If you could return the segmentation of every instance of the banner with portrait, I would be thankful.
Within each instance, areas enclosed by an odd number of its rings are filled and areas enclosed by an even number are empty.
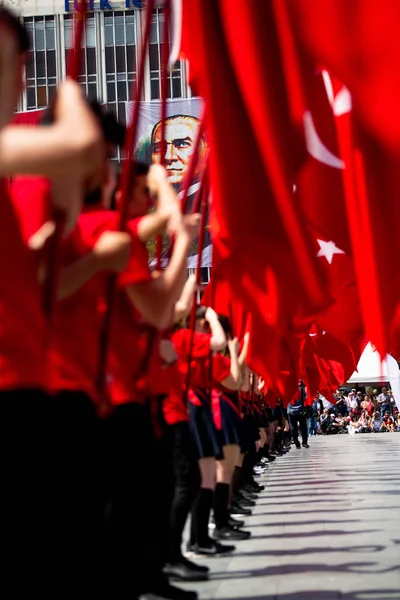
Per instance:
[[[161,143],[161,101],[141,102],[139,108],[139,115],[138,134],[135,143],[135,153],[137,160],[148,164],[161,162],[161,152],[164,151],[164,162],[170,182],[179,194],[191,159],[203,109],[203,102],[199,97],[189,99],[175,99],[167,101],[165,132],[165,141],[164,148]],[[189,189],[188,212],[192,207],[199,189],[199,179],[202,162],[201,156]],[[203,252],[203,267],[211,267],[211,239],[207,225],[204,247],[207,251]],[[134,102],[126,102],[126,120],[129,124],[133,113]],[[206,137],[200,141],[200,155],[206,151],[208,144]],[[195,254],[195,247],[191,254]],[[167,252],[165,247],[163,253]]]

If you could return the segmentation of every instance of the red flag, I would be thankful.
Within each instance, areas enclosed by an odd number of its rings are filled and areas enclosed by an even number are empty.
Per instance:
[[[296,182],[296,200],[302,208],[311,234],[315,243],[315,251],[325,271],[328,290],[334,302],[317,316],[316,321],[325,329],[340,339],[357,347],[363,335],[363,325],[358,290],[355,277],[342,174],[345,164],[341,157],[337,137],[337,126],[336,121],[351,110],[351,100],[349,92],[343,85],[335,86],[328,73],[320,70],[300,45],[293,29],[292,17],[284,0],[277,0],[273,3],[284,63],[288,95],[293,120],[304,133],[308,155],[297,175]]]
[[[381,5],[374,0],[355,0],[339,2],[335,0],[285,0],[293,17],[293,24],[305,47],[314,59],[316,64],[323,64],[349,88],[354,100],[355,111],[360,118],[364,127],[386,146],[398,151],[400,147],[400,122],[394,117],[398,111],[398,99],[400,95],[400,73],[398,68],[400,57],[400,50],[398,42],[400,31],[400,3],[396,0],[387,0]]]
[[[381,352],[386,354],[400,295],[400,275],[396,260],[400,252],[400,240],[396,230],[400,219],[399,174],[400,125],[395,117],[400,89],[398,37],[400,30],[400,5],[397,0],[388,0],[382,8],[372,0],[356,0],[346,2],[307,0],[300,2],[286,0],[293,18],[292,23],[305,49],[316,64],[323,64],[349,88],[353,99],[353,110],[337,120],[341,157],[347,166],[342,172],[345,189],[346,208],[362,313],[368,337],[376,344]]]
[[[219,278],[215,267],[211,281],[207,286],[202,297],[201,304],[212,307],[217,313],[222,314],[229,318],[232,326],[233,334],[241,340],[247,330],[248,312],[243,306],[235,297],[229,284],[226,280]]]
[[[221,274],[230,284],[235,295],[252,314],[255,333],[252,343],[266,356],[264,360],[272,381],[276,381],[279,362],[280,339],[285,335],[290,322],[298,325],[325,304],[327,294],[321,283],[321,273],[316,255],[300,212],[293,199],[292,191],[294,174],[299,164],[299,156],[296,131],[291,123],[284,87],[281,59],[269,3],[262,5],[254,0],[237,4],[241,11],[235,11],[232,2],[218,1],[187,0],[184,4],[184,25],[188,28],[190,44],[186,49],[189,57],[196,65],[196,89],[205,98],[210,136],[210,153],[213,200],[211,220],[214,243],[221,257]]]

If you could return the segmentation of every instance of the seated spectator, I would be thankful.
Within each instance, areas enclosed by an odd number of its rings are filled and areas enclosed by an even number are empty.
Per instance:
[[[382,423],[380,430],[381,431],[385,432],[389,432],[394,431],[394,421],[392,417],[391,416],[389,411],[386,411],[383,416]]]
[[[328,428],[330,424],[330,420],[329,411],[328,409],[324,409],[323,412],[320,417],[320,429],[323,434],[326,434]]]
[[[351,411],[356,411],[358,415],[359,408],[358,399],[357,400],[357,396],[353,391],[349,393],[349,407]]]
[[[367,410],[364,410],[360,418],[359,423],[359,432],[362,433],[368,433],[372,432],[371,418]]]
[[[347,431],[347,419],[343,417],[343,416],[340,412],[338,415],[332,414],[330,417],[330,424],[328,428],[327,429],[327,434],[331,434],[344,433]]]
[[[348,433],[352,435],[359,432],[359,430],[360,426],[357,414],[353,413],[350,418],[350,421],[347,426]]]
[[[379,432],[381,431],[382,421],[379,411],[375,411],[371,424],[372,424],[373,432]]]
[[[400,414],[398,409],[395,409],[394,416],[395,429],[396,431],[400,431]]]
[[[367,411],[370,417],[372,415],[374,411],[374,405],[370,397],[371,396],[366,395],[365,394],[364,399],[361,404],[361,407],[363,411]]]

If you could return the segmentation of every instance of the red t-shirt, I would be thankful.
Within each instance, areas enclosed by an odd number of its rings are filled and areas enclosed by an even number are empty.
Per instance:
[[[163,409],[164,417],[168,425],[173,425],[182,422],[188,421],[188,410],[186,405],[185,405],[183,393],[184,381],[177,361],[171,365],[167,366],[165,369],[169,384],[169,388],[168,395],[163,403]]]
[[[98,374],[99,356],[99,341],[105,313],[105,292],[109,273],[102,271],[91,279],[74,294],[57,304],[53,326],[52,361],[52,380],[54,388],[82,390],[89,394],[92,398],[96,398],[95,382]],[[122,288],[128,285],[150,280],[151,276],[147,263],[147,250],[136,236],[136,228],[127,226],[132,240],[131,255],[127,268],[118,275],[116,296],[113,310],[109,344],[109,358],[107,367],[107,380],[111,401],[117,404],[135,399],[133,377],[135,369],[144,350],[149,333],[149,328],[141,325],[141,320]],[[89,252],[103,232],[118,230],[118,214],[111,211],[101,211],[81,214],[76,229],[63,244],[62,253],[62,265],[66,266],[74,262]]]
[[[142,385],[138,385],[138,381],[148,369],[148,360],[153,351],[152,347],[157,341],[158,337],[157,330],[145,323],[140,314],[134,307],[127,295],[124,288],[133,285],[141,284],[152,280],[151,274],[148,264],[148,255],[146,247],[137,236],[137,220],[128,222],[128,229],[132,237],[132,249],[130,261],[125,271],[118,276],[118,283],[113,310],[109,344],[108,362],[106,378],[108,390],[112,404],[117,405],[132,402],[146,402],[146,393]],[[102,213],[92,213],[82,216],[83,220],[93,221],[95,215],[102,215],[102,217],[96,217],[99,221],[92,234],[93,244],[102,232],[117,228],[119,214],[107,211]]]
[[[190,378],[190,388],[200,388],[211,387],[211,383],[210,376],[211,376],[209,359],[210,353],[210,345],[211,335],[194,332]],[[185,386],[188,369],[188,363],[190,348],[191,333],[189,329],[179,329],[173,334],[172,339],[179,358],[179,370],[182,376],[183,386]]]
[[[56,302],[52,323],[50,360],[51,386],[54,391],[67,390],[85,392],[94,402],[97,398],[95,384],[99,361],[99,345],[100,335],[103,319],[103,307],[107,276],[106,272],[99,272],[74,293],[63,300]],[[80,217],[74,231],[60,244],[59,253],[59,263],[61,268],[65,268],[81,259],[91,251],[93,246],[91,235],[91,223],[83,223]]]
[[[13,201],[20,225],[23,238],[26,243],[47,221],[52,219],[52,215],[53,209],[51,199],[51,181],[43,177],[19,176],[14,178],[11,187],[13,197]]]
[[[188,413],[187,406],[184,400],[184,392],[185,380],[179,368],[179,359],[171,365],[165,365],[163,369],[165,381],[167,385],[167,395],[163,402],[163,412],[165,420],[169,426],[182,422],[188,422]],[[173,339],[170,340],[173,344]]]
[[[46,350],[46,321],[43,311],[41,299],[41,287],[38,281],[37,265],[34,254],[27,248],[24,242],[16,211],[13,205],[8,183],[2,178],[0,184],[0,307],[0,390],[26,388],[46,389],[47,385]],[[28,216],[35,213],[38,198],[32,193],[30,197]]]
[[[226,390],[222,385],[222,381],[227,378],[230,374],[231,368],[231,363],[230,358],[221,355],[221,354],[217,354],[213,356],[212,376],[213,376],[214,385],[219,389]]]

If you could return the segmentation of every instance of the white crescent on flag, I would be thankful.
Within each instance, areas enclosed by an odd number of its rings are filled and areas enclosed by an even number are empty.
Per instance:
[[[322,70],[322,75],[328,99],[332,108],[333,112],[335,116],[341,116],[351,111],[352,107],[352,102],[351,95],[348,89],[343,85],[342,89],[335,95],[331,78],[329,74],[326,70]]]
[[[306,147],[311,156],[320,162],[337,169],[344,169],[345,163],[335,155],[324,145],[316,131],[312,115],[310,111],[306,111],[303,116],[305,135]]]

